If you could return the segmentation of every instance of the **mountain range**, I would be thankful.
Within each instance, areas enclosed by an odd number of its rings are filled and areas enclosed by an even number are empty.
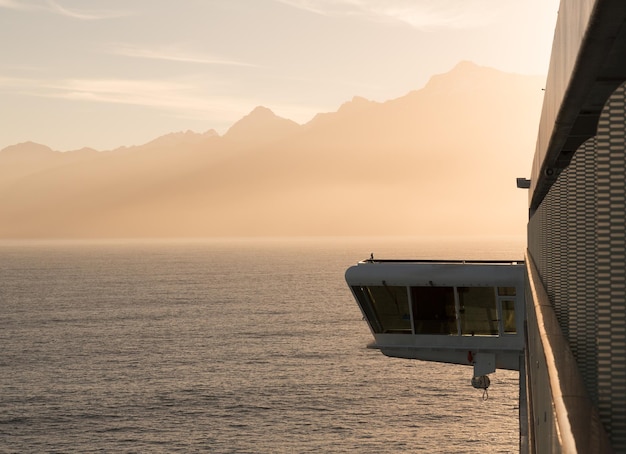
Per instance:
[[[515,187],[515,177],[528,176],[535,143],[545,77],[510,74],[464,61],[445,74],[434,76],[423,88],[386,102],[375,102],[356,96],[333,112],[321,113],[304,125],[279,117],[266,107],[257,107],[221,136],[212,129],[204,133],[180,132],[163,136],[143,145],[99,151],[87,148],[61,152],[30,142],[10,146],[0,151],[0,238],[124,238],[244,236],[390,235],[521,235],[525,234],[527,193]]]

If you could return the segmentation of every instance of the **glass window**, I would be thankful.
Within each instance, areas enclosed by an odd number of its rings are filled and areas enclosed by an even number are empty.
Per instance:
[[[515,301],[509,300],[501,300],[504,332],[508,334],[512,334],[516,333],[515,308]]]
[[[382,328],[374,310],[372,302],[366,287],[362,286],[352,286],[352,289],[361,308],[372,330],[376,333],[382,333]]]
[[[514,287],[498,287],[498,295],[501,296],[515,296],[516,294],[516,288]]]
[[[498,322],[495,291],[494,287],[458,287],[459,303],[461,326],[461,333],[464,335],[498,335]]]
[[[374,331],[378,333],[396,333],[411,334],[410,314],[409,311],[407,291],[406,287],[390,286],[385,285],[381,286],[356,287],[359,302]]]
[[[411,287],[412,309],[413,311],[415,334],[430,334],[457,335],[458,331],[456,321],[454,291],[454,287],[440,287],[431,286],[427,287]]]

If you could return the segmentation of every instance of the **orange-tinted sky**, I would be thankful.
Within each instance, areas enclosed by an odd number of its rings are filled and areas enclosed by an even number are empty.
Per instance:
[[[89,146],[102,150],[124,145],[141,144],[168,132],[188,129],[203,131],[213,128],[221,133],[259,104],[269,107],[278,115],[303,123],[319,112],[332,111],[355,95],[382,102],[422,87],[432,75],[448,71],[461,60],[520,74],[546,74],[558,8],[558,0],[215,0],[90,0],[0,0],[0,148],[30,140],[64,151]]]

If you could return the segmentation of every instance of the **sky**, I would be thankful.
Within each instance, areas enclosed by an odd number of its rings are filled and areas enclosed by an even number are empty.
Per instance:
[[[30,140],[63,151],[89,147],[101,150],[142,144],[170,132],[192,130],[200,133],[214,128],[221,135],[235,122],[261,104],[278,115],[304,124],[320,112],[336,111],[341,104],[358,95],[382,103],[423,87],[431,76],[450,71],[458,62],[467,60],[507,72],[535,75],[546,75],[558,9],[557,0],[93,0],[0,0],[0,148]]]

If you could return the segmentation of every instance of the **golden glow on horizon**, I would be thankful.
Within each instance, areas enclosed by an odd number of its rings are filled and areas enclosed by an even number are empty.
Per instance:
[[[0,238],[50,238],[257,236],[416,235],[524,235],[527,193],[516,188],[514,179],[528,170],[542,98],[542,77],[512,75],[464,62],[450,72],[433,78],[424,89],[382,104],[356,98],[334,113],[321,115],[305,127],[279,117],[266,108],[258,108],[235,124],[226,135],[173,134],[140,147],[100,153],[93,151],[59,153],[30,143],[0,154],[0,214],[6,221],[0,224]]]

